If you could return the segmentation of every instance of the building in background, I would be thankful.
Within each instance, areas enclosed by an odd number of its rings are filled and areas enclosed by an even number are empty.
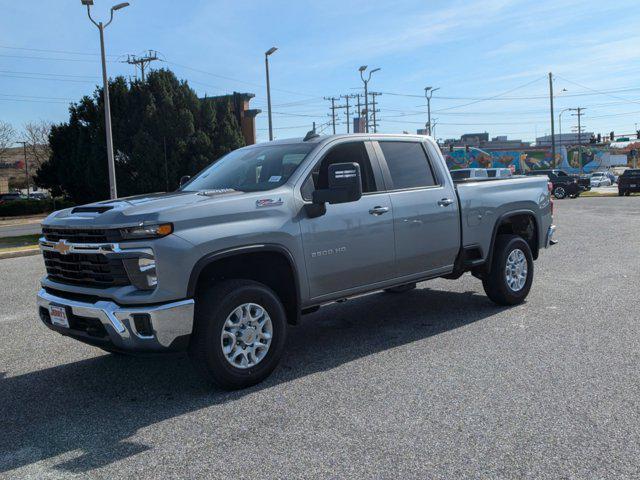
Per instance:
[[[485,150],[500,149],[519,149],[530,148],[531,146],[530,142],[526,142],[519,139],[513,139],[509,140],[506,136],[497,136],[489,139],[489,133],[486,132],[482,133],[470,133],[462,135],[459,139],[448,139],[444,141],[444,147],[473,147]]]
[[[255,97],[255,94],[249,93],[245,93],[233,92],[233,94],[210,97],[206,97],[201,100],[207,100],[215,103],[222,102],[231,102],[236,119],[241,129],[246,145],[256,144],[256,134],[255,117],[262,111],[259,109],[249,109],[249,102]]]
[[[568,132],[570,133],[555,134],[556,146],[563,145],[577,145],[580,140],[583,145],[589,144],[591,138],[595,136],[593,132],[582,132],[579,139],[578,132]],[[536,138],[536,146],[543,147],[550,147],[552,138],[551,135],[541,136]]]

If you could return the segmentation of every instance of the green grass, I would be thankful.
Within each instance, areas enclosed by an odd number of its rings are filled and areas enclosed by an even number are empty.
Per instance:
[[[39,234],[35,234],[31,235],[25,235],[12,237],[8,237],[0,238],[0,249],[5,249],[21,247],[37,245],[38,240],[41,235]]]
[[[580,194],[580,197],[617,197],[619,193],[615,192],[611,192],[605,193],[590,191],[585,191]]]

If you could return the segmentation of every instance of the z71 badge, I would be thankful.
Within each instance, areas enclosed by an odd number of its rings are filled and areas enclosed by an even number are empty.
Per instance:
[[[267,198],[263,199],[260,199],[256,201],[256,207],[258,208],[263,207],[267,207],[278,206],[283,205],[284,202],[283,202],[282,198],[273,199],[271,198]]]

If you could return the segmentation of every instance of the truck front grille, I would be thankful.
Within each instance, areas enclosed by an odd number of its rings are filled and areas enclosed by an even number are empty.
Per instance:
[[[64,239],[70,243],[106,243],[117,242],[123,240],[118,229],[72,229],[48,227],[43,227],[42,232],[46,240],[53,241],[57,241]]]
[[[42,251],[48,276],[51,280],[67,284],[100,288],[129,285],[130,283],[121,258],[110,258],[101,254],[69,254],[63,255],[55,251]]]

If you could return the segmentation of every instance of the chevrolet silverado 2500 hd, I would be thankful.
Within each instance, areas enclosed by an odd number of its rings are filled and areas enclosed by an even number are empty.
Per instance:
[[[424,136],[355,134],[321,137],[310,133],[303,139],[282,140],[241,148],[228,154],[171,193],[150,194],[95,203],[54,212],[44,220],[40,245],[47,270],[37,297],[40,319],[52,330],[112,352],[154,352],[187,349],[196,368],[222,388],[242,388],[264,379],[276,366],[284,350],[287,327],[320,305],[376,290],[403,292],[421,281],[437,277],[456,278],[468,271],[481,280],[487,296],[501,306],[523,303],[533,282],[534,262],[541,249],[553,244],[552,203],[546,177],[526,177],[470,179],[453,182],[436,142]]]

